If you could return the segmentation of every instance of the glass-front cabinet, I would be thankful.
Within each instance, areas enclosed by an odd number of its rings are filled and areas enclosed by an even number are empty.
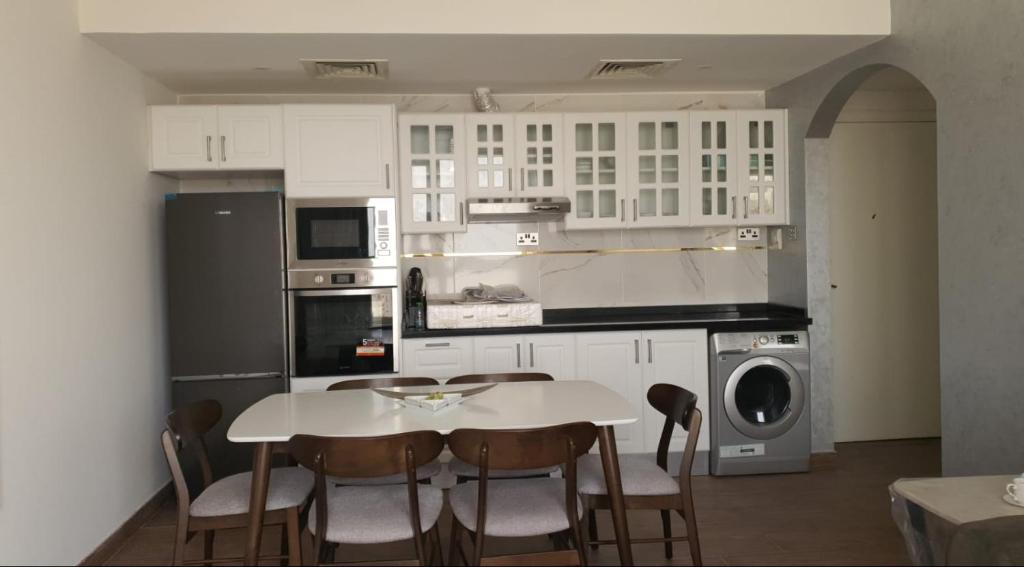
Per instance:
[[[689,173],[689,117],[687,111],[669,112],[640,112],[627,114],[628,179],[627,224],[632,227],[679,227],[688,226],[690,222]]]
[[[463,137],[465,130],[463,114],[402,114],[399,118],[403,233],[421,233],[466,232],[465,196],[465,173]]]
[[[467,173],[466,178],[466,197],[496,198],[516,196],[516,175],[517,161],[515,139],[515,115],[496,113],[467,114],[465,118],[466,154],[465,161]]]
[[[567,177],[565,181],[566,195],[571,201],[571,209],[565,220],[566,230],[620,228],[626,225],[626,115],[622,113],[596,113],[592,114],[565,114],[564,125],[567,139],[564,150]]]
[[[515,145],[518,169],[518,178],[515,182],[520,197],[534,197],[559,196],[563,195],[562,173],[563,169],[560,151],[562,144],[562,114],[531,113],[523,113],[515,115]]]
[[[690,155],[691,159],[690,208],[690,226],[724,226],[736,224],[736,183],[734,178],[735,166],[735,129],[736,113],[724,111],[691,111],[690,116]]]
[[[787,198],[786,169],[787,159],[785,154],[787,114],[785,110],[760,110],[756,111],[742,111],[737,113],[737,152],[739,172],[736,177],[738,200],[736,215],[739,224],[779,225],[787,222]]]

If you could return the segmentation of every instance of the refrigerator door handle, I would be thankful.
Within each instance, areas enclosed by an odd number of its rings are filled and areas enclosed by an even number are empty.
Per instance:
[[[251,379],[274,378],[283,378],[284,374],[280,372],[259,372],[255,373],[244,373],[222,374],[182,376],[171,376],[171,382],[183,382],[201,381],[222,380]]]

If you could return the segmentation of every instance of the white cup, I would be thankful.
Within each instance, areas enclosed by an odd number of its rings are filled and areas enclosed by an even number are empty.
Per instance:
[[[1012,479],[1014,481],[1006,486],[1006,492],[1018,504],[1024,505],[1024,476]]]

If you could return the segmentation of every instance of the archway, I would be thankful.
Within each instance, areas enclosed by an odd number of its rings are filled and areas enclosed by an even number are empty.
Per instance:
[[[890,65],[870,65],[853,71],[837,83],[822,102],[808,127],[806,145],[808,234],[817,233],[824,241],[808,249],[809,296],[817,323],[823,323],[816,346],[830,350],[826,368],[817,369],[831,375],[834,438],[836,442],[939,436],[940,430],[939,379],[935,100],[924,85],[909,73]]]

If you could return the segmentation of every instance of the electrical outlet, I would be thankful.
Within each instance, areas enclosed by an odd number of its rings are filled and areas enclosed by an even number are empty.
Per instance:
[[[752,227],[748,227],[744,228],[738,228],[738,240],[743,241],[760,240],[760,228]]]
[[[517,233],[516,240],[517,246],[535,246],[539,245],[539,237],[538,233],[534,232],[526,232],[524,233]]]

